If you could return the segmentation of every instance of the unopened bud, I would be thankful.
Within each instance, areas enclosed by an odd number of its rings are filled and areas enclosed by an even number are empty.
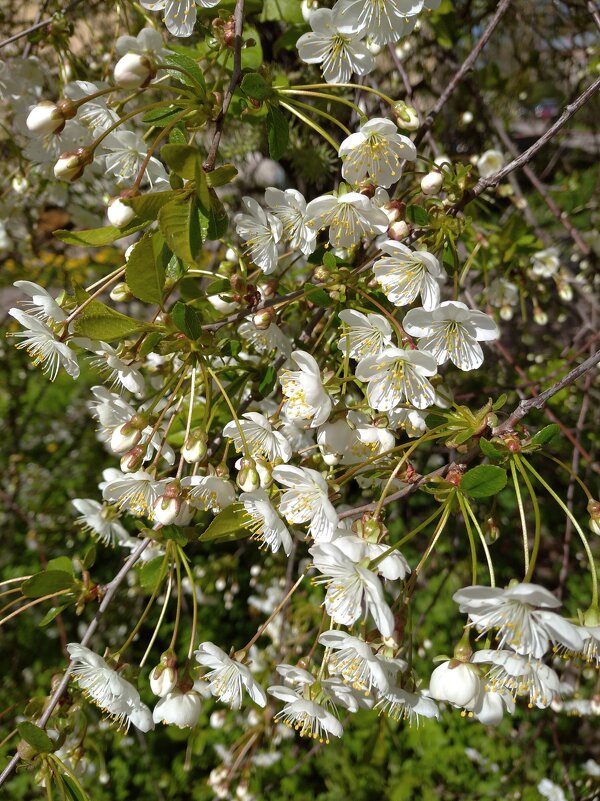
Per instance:
[[[238,487],[245,492],[251,492],[256,490],[261,486],[260,477],[256,468],[256,462],[252,459],[242,459],[240,466],[241,468],[238,473],[236,480]]]
[[[68,181],[77,180],[83,173],[86,165],[90,164],[93,159],[89,151],[85,148],[80,148],[76,151],[62,153],[54,166],[54,174],[57,179]]]
[[[485,522],[484,526],[484,530],[486,542],[491,544],[498,540],[500,536],[500,530],[494,518],[488,518]]]
[[[399,101],[392,107],[392,113],[399,127],[405,130],[412,131],[416,131],[420,126],[418,115],[414,107],[408,105],[403,101]]]
[[[368,181],[362,181],[359,185],[359,190],[360,194],[364,195],[369,198],[373,198],[375,194],[376,187],[372,182]]]
[[[64,127],[66,118],[59,108],[55,103],[48,101],[42,101],[31,110],[26,120],[27,129],[31,132],[38,135],[43,136],[53,133],[59,133]]]
[[[169,525],[174,523],[179,513],[181,504],[179,499],[165,492],[165,494],[161,495],[156,501],[153,508],[153,517],[154,521],[163,525]]]
[[[194,429],[188,436],[181,451],[181,455],[186,462],[190,464],[200,462],[205,456],[207,452],[207,435],[205,431],[201,429]]]
[[[114,453],[122,453],[129,450],[138,444],[141,438],[141,431],[130,421],[115,428],[112,433],[110,441],[110,446]]]
[[[110,224],[118,228],[122,228],[129,224],[135,217],[135,212],[132,207],[123,202],[122,198],[116,197],[109,202],[107,210],[107,216]]]
[[[591,498],[587,506],[588,513],[590,514],[590,518],[589,527],[595,534],[600,535],[600,502]]]
[[[146,454],[146,448],[143,446],[136,446],[130,450],[121,457],[120,464],[121,471],[124,473],[135,472],[141,468]]]
[[[161,698],[165,696],[174,689],[177,684],[178,678],[178,673],[176,667],[168,666],[161,663],[154,668],[150,674],[150,686],[153,693]]]
[[[435,195],[441,190],[443,183],[443,176],[438,171],[432,171],[423,177],[421,181],[421,191],[426,195]]]
[[[275,318],[275,311],[270,308],[262,309],[253,316],[252,321],[255,327],[259,330],[264,330],[268,329]]]
[[[388,237],[395,241],[401,241],[409,235],[410,231],[409,225],[405,221],[401,220],[391,224],[388,229]]]
[[[124,282],[120,282],[114,286],[110,293],[110,297],[113,301],[118,302],[126,302],[131,301],[134,297],[128,285]]]
[[[156,68],[152,60],[146,55],[131,52],[126,54],[116,63],[114,71],[114,81],[119,86],[128,89],[135,89],[145,87],[152,79],[156,74]]]
[[[533,310],[533,317],[535,322],[539,325],[546,325],[548,322],[548,317],[545,311],[542,310],[539,306],[535,306]]]

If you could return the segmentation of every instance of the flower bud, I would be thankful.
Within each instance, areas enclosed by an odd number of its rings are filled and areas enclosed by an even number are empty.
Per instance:
[[[182,728],[192,728],[197,724],[201,711],[201,695],[193,689],[183,693],[179,688],[175,688],[158,702],[153,712],[154,723],[162,722],[166,725],[172,725]]]
[[[196,463],[201,461],[205,456],[207,452],[207,435],[205,431],[201,429],[194,429],[188,436],[181,450],[181,454],[184,460],[188,463]]]
[[[270,487],[273,481],[272,473],[273,469],[271,464],[267,461],[263,459],[256,459],[256,467],[260,480],[260,484],[262,488],[266,489]]]
[[[258,311],[253,317],[252,321],[255,327],[259,330],[265,330],[269,328],[275,317],[275,313],[273,309],[269,308]]]
[[[134,297],[128,285],[124,282],[120,282],[114,286],[110,293],[110,297],[113,301],[120,302],[126,302],[131,301]]]
[[[252,492],[258,489],[261,483],[254,459],[242,459],[241,463],[241,468],[235,481],[240,489],[245,492]]]
[[[31,110],[26,120],[26,125],[28,130],[33,133],[42,136],[53,133],[58,133],[64,128],[65,122],[65,118],[61,110],[55,103],[48,101],[42,101]]]
[[[587,510],[590,515],[589,527],[595,534],[600,535],[600,502],[591,498],[587,506]]]
[[[174,523],[180,511],[181,505],[181,489],[179,480],[173,480],[166,488],[163,494],[156,501],[153,508],[153,517],[155,521],[163,525],[170,525]]]
[[[418,115],[414,107],[408,105],[403,101],[399,101],[392,107],[392,114],[397,123],[398,127],[410,131],[416,131],[420,126]]]
[[[116,64],[114,70],[114,81],[119,86],[128,89],[135,89],[144,87],[153,79],[156,74],[156,67],[150,58],[146,55],[139,54],[130,52],[125,54]]]
[[[432,171],[423,177],[421,184],[421,190],[424,195],[432,195],[436,194],[441,190],[443,183],[443,176],[438,171]]]
[[[164,697],[176,687],[178,678],[178,673],[176,667],[166,665],[161,663],[154,668],[150,674],[150,686],[153,693],[160,697]]]
[[[82,175],[86,165],[90,164],[93,160],[91,155],[86,148],[81,148],[76,151],[62,153],[54,167],[54,174],[57,179],[67,181],[71,181],[77,179]]]
[[[108,202],[107,215],[110,224],[118,228],[122,228],[129,224],[135,217],[135,211],[129,206],[125,204],[121,198],[117,197]]]
[[[441,701],[446,701],[458,707],[466,707],[473,704],[477,698],[481,687],[481,680],[477,669],[473,664],[451,660],[439,665],[433,672],[430,679],[429,692],[434,699]]]
[[[115,428],[112,433],[110,443],[111,450],[116,453],[122,453],[129,450],[138,444],[141,438],[141,431],[130,422],[128,422]]]
[[[120,467],[123,473],[135,472],[141,468],[146,454],[146,448],[143,446],[136,446],[124,454],[121,458],[120,463]]]
[[[400,220],[391,224],[388,229],[388,237],[395,241],[400,241],[408,236],[410,232],[410,229],[408,225],[405,221]]]
[[[533,317],[535,322],[539,325],[546,325],[548,322],[548,318],[547,313],[538,306],[535,306],[533,310]]]

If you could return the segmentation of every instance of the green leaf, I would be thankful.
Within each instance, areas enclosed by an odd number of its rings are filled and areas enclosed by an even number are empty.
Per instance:
[[[491,442],[483,437],[481,437],[479,441],[480,448],[484,455],[492,459],[501,459],[504,455],[501,451],[496,448]]]
[[[259,390],[262,396],[265,397],[271,393],[275,385],[277,378],[277,373],[273,367],[269,366],[265,372],[259,384]]]
[[[205,214],[210,210],[211,202],[211,197],[205,172],[198,160],[196,160],[195,167],[195,172],[194,176],[196,184],[196,193],[202,210]]]
[[[178,196],[178,192],[170,190],[151,193],[136,196],[125,201],[127,205],[131,206],[140,219],[152,221],[156,220],[160,210],[164,205]]]
[[[406,208],[406,216],[407,220],[421,226],[429,225],[430,221],[429,216],[426,210],[422,207],[413,203]]]
[[[241,341],[233,339],[227,339],[224,344],[221,350],[221,355],[227,356],[236,357],[241,350]]]
[[[238,172],[236,168],[233,164],[225,164],[206,174],[206,179],[209,186],[213,188],[221,186],[231,182],[237,176]]]
[[[56,747],[46,732],[36,725],[29,721],[23,721],[16,726],[18,732],[21,738],[39,753],[52,753]]]
[[[41,628],[48,625],[57,617],[61,614],[68,605],[64,604],[65,605],[52,606],[46,613],[37,625]]]
[[[76,334],[108,342],[126,337],[134,333],[144,330],[147,326],[143,323],[120,313],[109,307],[97,301],[93,301],[74,322],[74,330]]]
[[[185,200],[177,199],[169,202],[161,208],[158,217],[159,227],[173,253],[187,263],[194,263],[199,256],[202,244],[202,237],[196,200],[193,196]]]
[[[197,62],[185,55],[178,53],[170,52],[164,58],[164,62],[180,68],[190,74],[188,75],[178,70],[167,70],[175,79],[193,88],[202,88],[205,92],[206,86],[204,75]]]
[[[289,139],[289,125],[287,119],[278,106],[270,104],[268,110],[266,119],[269,150],[270,156],[275,160],[280,160],[288,147]]]
[[[40,598],[44,596],[70,589],[74,586],[75,582],[73,575],[69,572],[62,570],[49,570],[37,573],[23,583],[21,590],[24,596],[31,598]]]
[[[145,302],[162,305],[165,280],[164,238],[157,232],[146,235],[134,246],[128,258],[126,266],[126,283],[135,297]]]
[[[94,564],[96,560],[97,550],[96,546],[93,543],[86,551],[83,557],[82,562],[82,566],[85,570],[89,570]]]
[[[531,444],[539,445],[543,445],[549,442],[560,433],[560,426],[554,423],[543,428],[534,435],[531,440]]]
[[[175,173],[186,180],[194,180],[196,177],[196,167],[202,163],[199,150],[195,147],[185,144],[166,144],[161,149],[160,153],[162,158]]]
[[[68,801],[89,801],[89,798],[79,785],[75,783],[69,775],[61,772],[61,778],[69,797]]]
[[[142,121],[157,127],[166,127],[181,114],[182,108],[179,106],[168,105],[170,106],[150,110],[143,116]]]
[[[256,73],[248,73],[243,78],[241,82],[241,89],[247,97],[257,100],[262,101],[273,95],[273,90],[260,74]]]
[[[507,475],[504,469],[495,465],[479,465],[466,472],[462,478],[460,485],[460,490],[465,494],[473,498],[482,498],[492,496],[498,494],[505,486],[507,482]]]
[[[171,311],[171,318],[176,327],[190,339],[195,340],[199,338],[202,334],[202,316],[199,311],[181,301],[177,301]]]
[[[322,261],[323,265],[329,270],[333,270],[337,268],[337,258],[334,253],[330,251],[326,251],[323,256]]]
[[[216,516],[198,539],[201,541],[224,540],[235,540],[245,537],[250,536],[251,532],[245,525],[248,521],[248,516],[243,504],[239,503],[234,503],[227,507],[218,514]]]
[[[211,282],[206,289],[206,296],[212,296],[224,293],[227,293],[231,291],[231,281],[226,278],[221,278],[223,279],[218,279]]]
[[[60,571],[68,573],[72,576],[74,576],[74,569],[72,561],[68,556],[61,556],[50,560],[45,567],[45,571]]]
[[[140,585],[145,591],[153,591],[157,584],[160,574],[163,561],[163,556],[158,556],[153,559],[143,564],[138,572]]]
[[[163,333],[156,331],[148,334],[145,338],[139,352],[140,358],[143,358],[155,350],[164,337]]]
[[[169,133],[168,142],[172,144],[186,144],[187,142],[184,132],[177,126]]]
[[[147,221],[142,222],[133,222],[123,228],[119,228],[112,226],[108,226],[103,228],[83,230],[77,232],[60,229],[55,231],[53,235],[67,244],[99,247],[107,245],[142,229],[148,225]]]
[[[304,293],[307,300],[318,306],[326,308],[331,306],[334,303],[328,293],[323,289],[309,282],[307,282],[304,287]]]
[[[226,211],[223,205],[213,189],[209,189],[209,206],[207,212],[199,208],[199,214],[202,236],[206,240],[217,240],[222,238],[226,233],[229,223],[229,219]]]
[[[493,403],[492,408],[495,412],[496,411],[502,408],[506,404],[508,396],[505,392]]]

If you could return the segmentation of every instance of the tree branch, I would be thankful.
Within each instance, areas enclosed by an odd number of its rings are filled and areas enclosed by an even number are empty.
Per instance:
[[[535,397],[520,402],[518,406],[507,419],[493,430],[493,435],[495,436],[514,429],[515,425],[533,409],[539,409],[543,408],[548,400],[560,391],[574,382],[589,371],[600,362],[600,350],[599,350],[546,390]]]
[[[224,121],[235,90],[240,79],[241,75],[241,51],[243,43],[242,35],[243,31],[244,7],[244,0],[237,0],[233,16],[234,24],[234,44],[233,67],[230,82],[224,96],[222,109],[216,123],[214,135],[208,155],[203,165],[203,169],[208,173],[214,169],[224,125]]]
[[[489,40],[498,24],[508,9],[513,0],[501,0],[494,15],[488,24],[481,37],[446,87],[416,133],[414,140],[415,145],[419,144],[433,124],[434,120],[464,77],[471,69],[479,55]]]

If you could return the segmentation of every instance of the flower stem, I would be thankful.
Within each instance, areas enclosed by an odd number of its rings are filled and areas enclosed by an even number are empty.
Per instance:
[[[181,546],[177,545],[177,550],[191,585],[192,597],[192,628],[191,632],[187,658],[190,660],[193,654],[196,635],[198,614],[198,607],[196,593],[196,586],[193,574],[190,567],[188,560]]]
[[[477,575],[478,563],[475,543],[468,513],[463,495],[459,492],[457,496],[460,508],[462,513],[469,542],[471,554],[472,578],[471,585],[477,585]]]
[[[319,125],[313,121],[298,109],[280,100],[280,105],[296,116],[307,125],[312,128],[324,138],[334,149],[337,153],[339,149],[338,143]]]
[[[485,540],[485,537],[477,519],[468,500],[463,495],[463,502],[468,513],[478,533],[486,558],[490,579],[490,584],[492,587],[496,587],[495,574],[493,564],[488,546]]]
[[[524,563],[525,569],[525,575],[528,575],[530,563],[529,556],[529,545],[526,518],[523,503],[515,466],[514,461],[511,460],[510,464],[510,468],[513,482],[520,516],[523,542]]]
[[[529,478],[523,467],[519,454],[515,454],[515,461],[525,483],[531,499],[534,512],[535,529],[534,532],[534,541],[531,553],[529,568],[525,577],[525,581],[531,581],[535,567],[540,546],[541,532],[541,520],[539,506],[536,495]]]
[[[243,429],[234,407],[225,389],[214,371],[209,367],[207,371],[214,380],[219,388],[221,393],[229,408],[238,429],[246,458],[250,458],[251,454],[249,449]]]
[[[323,110],[297,100],[290,100],[290,105],[301,108],[305,110],[310,111],[328,120],[336,125],[348,136],[351,134],[350,130],[342,123],[333,116]]]

